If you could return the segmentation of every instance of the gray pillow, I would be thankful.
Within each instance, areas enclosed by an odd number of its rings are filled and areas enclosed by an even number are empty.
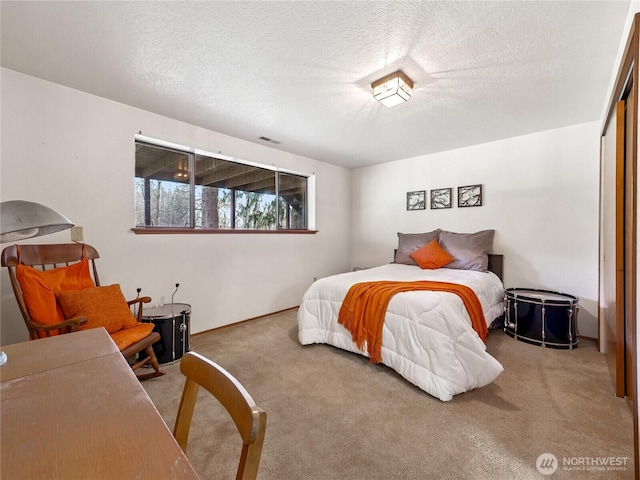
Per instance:
[[[495,230],[485,230],[470,234],[448,232],[443,230],[439,236],[439,243],[455,260],[446,265],[445,268],[484,271],[488,270],[488,253],[492,250]]]
[[[414,234],[398,233],[398,246],[395,257],[394,262],[395,263],[410,265],[417,265],[415,261],[410,256],[410,254],[438,237],[440,230],[438,229],[430,232]]]

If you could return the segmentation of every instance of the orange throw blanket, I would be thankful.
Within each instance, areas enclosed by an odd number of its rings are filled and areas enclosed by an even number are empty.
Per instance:
[[[471,319],[472,326],[484,342],[488,333],[482,307],[474,291],[466,286],[447,282],[427,281],[400,282],[395,281],[360,282],[351,286],[342,304],[339,314],[338,322],[351,332],[352,339],[362,351],[366,343],[371,363],[379,363],[381,359],[381,347],[384,319],[389,301],[394,294],[409,291],[420,290],[443,291],[457,294],[462,299]]]

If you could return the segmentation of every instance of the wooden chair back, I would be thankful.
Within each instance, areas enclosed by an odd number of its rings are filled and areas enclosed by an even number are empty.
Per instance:
[[[90,268],[95,284],[100,285],[98,274],[95,261],[99,256],[97,250],[90,245],[74,243],[67,244],[27,245],[12,245],[5,248],[0,255],[0,263],[2,267],[7,267],[12,287],[18,304],[31,338],[38,338],[36,331],[25,302],[22,289],[16,275],[16,266],[20,263],[42,270],[46,270],[71,265],[80,261],[84,253],[89,260]]]
[[[236,479],[248,480],[256,478],[263,444],[266,426],[266,412],[256,406],[252,398],[243,386],[230,374],[220,366],[208,359],[194,352],[188,352],[182,357],[180,368],[186,379],[181,401],[178,411],[174,431],[174,436],[184,452],[187,453],[187,444],[192,417],[199,388],[201,386],[211,393],[225,408],[233,420],[242,439],[243,445]]]

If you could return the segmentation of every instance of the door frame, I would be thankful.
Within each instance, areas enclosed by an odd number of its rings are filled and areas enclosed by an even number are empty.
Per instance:
[[[618,341],[623,343],[616,350],[616,374],[614,379],[616,396],[626,395],[632,407],[634,435],[634,460],[635,478],[640,478],[638,405],[637,324],[636,314],[637,310],[637,181],[638,120],[638,72],[640,12],[634,16],[630,33],[616,78],[615,87],[609,102],[601,134],[601,141],[604,136],[619,101],[631,98],[626,104],[626,109],[631,111],[625,117],[631,121],[631,125],[623,126],[624,131],[630,137],[630,146],[624,153],[624,165],[620,167],[616,151],[616,239],[616,309]],[[599,231],[599,271],[601,270],[602,246],[601,242],[603,232]],[[599,305],[598,324],[601,333],[601,317],[602,305]],[[602,172],[604,159],[601,145],[600,163]],[[602,218],[603,212],[601,207],[600,212],[599,230],[602,230]],[[602,278],[599,272],[599,290],[602,290]],[[601,188],[599,201],[601,206],[603,193]],[[599,302],[603,298],[599,294]],[[616,143],[620,142],[616,136]]]

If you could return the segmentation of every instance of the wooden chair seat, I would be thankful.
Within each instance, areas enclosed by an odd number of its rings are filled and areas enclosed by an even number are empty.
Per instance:
[[[18,279],[15,271],[19,263],[43,271],[75,264],[88,257],[93,284],[99,287],[100,283],[95,261],[99,256],[98,252],[89,245],[73,243],[71,244],[23,245],[13,245],[5,248],[0,257],[0,262],[3,267],[7,267],[13,290],[31,339],[36,339],[54,334],[64,334],[76,331],[87,324],[87,318],[80,316],[56,323],[42,323],[31,318],[25,299],[23,288]],[[152,345],[161,339],[159,333],[153,331],[143,338],[119,349],[134,371],[145,366],[153,367],[153,372],[137,375],[141,380],[166,374],[160,368]],[[151,301],[150,297],[146,296],[127,301],[127,305],[135,310],[135,318],[138,323],[142,321],[143,304]]]
[[[134,371],[148,363],[152,366],[154,361],[157,363],[156,355],[152,347],[153,344],[161,340],[161,335],[157,332],[152,332],[148,336],[124,349],[120,351],[127,360]],[[140,380],[144,380],[149,378],[153,378],[166,373],[154,367],[154,371],[149,373],[137,375]],[[143,353],[139,361],[136,356],[143,351],[147,354],[145,357]]]

